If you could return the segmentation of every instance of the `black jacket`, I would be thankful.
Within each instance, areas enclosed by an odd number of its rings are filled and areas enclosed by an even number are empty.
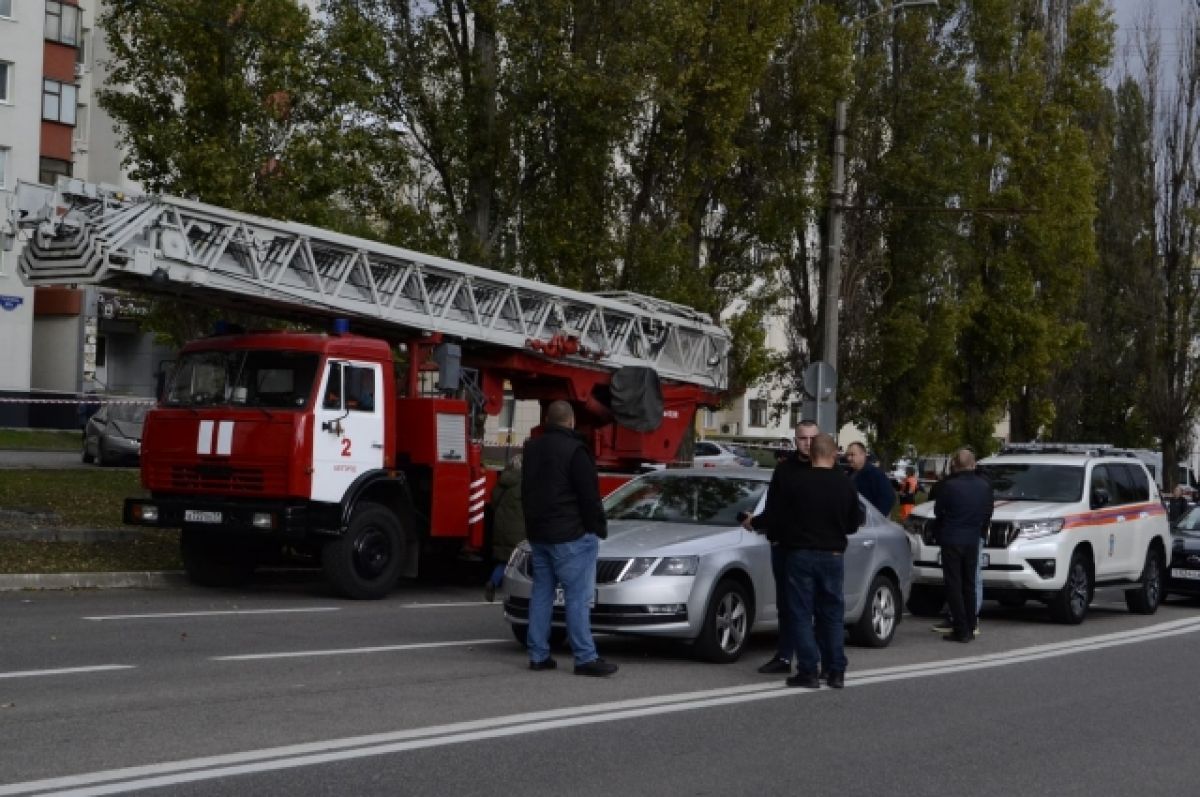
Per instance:
[[[939,545],[976,545],[985,536],[992,516],[994,505],[993,490],[989,481],[981,474],[974,470],[954,472],[937,484],[931,494],[934,505],[934,533]]]
[[[859,502],[858,493],[849,477],[838,468],[813,468],[809,461],[791,457],[775,467],[768,493],[765,511],[752,520],[754,528],[765,528],[768,539],[786,548],[840,552],[845,550],[847,535],[855,533],[864,521],[864,512]]]
[[[607,526],[600,497],[596,466],[582,436],[567,427],[547,426],[541,435],[526,442],[523,456],[521,490],[527,538],[533,543],[561,543],[574,541],[589,532],[602,539],[607,536]]]

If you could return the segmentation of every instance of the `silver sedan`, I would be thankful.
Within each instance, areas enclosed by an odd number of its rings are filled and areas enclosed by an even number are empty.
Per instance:
[[[703,659],[731,663],[742,654],[751,632],[778,629],[778,610],[770,559],[770,546],[763,535],[743,530],[737,518],[741,512],[761,512],[771,473],[768,469],[696,469],[656,471],[628,482],[605,499],[610,535],[600,543],[592,621],[592,630],[691,640]],[[845,619],[853,642],[868,646],[885,647],[893,637],[911,582],[911,553],[906,533],[864,501],[867,522],[850,538],[845,558]],[[505,575],[505,615],[519,641],[525,639],[532,580],[529,547],[523,543],[510,559]],[[557,637],[562,635],[565,615],[557,599],[553,617]]]

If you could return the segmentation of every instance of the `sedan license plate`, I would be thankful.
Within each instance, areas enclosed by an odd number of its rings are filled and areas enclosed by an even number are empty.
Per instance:
[[[565,607],[565,593],[563,585],[557,585],[555,589],[554,600],[553,605],[556,607]],[[594,608],[596,604],[596,592],[594,589],[589,604],[589,608]]]
[[[1189,569],[1171,568],[1171,578],[1194,580],[1200,580],[1200,570]]]
[[[217,524],[221,523],[223,519],[222,512],[218,511],[189,510],[184,511],[184,521],[187,522]]]

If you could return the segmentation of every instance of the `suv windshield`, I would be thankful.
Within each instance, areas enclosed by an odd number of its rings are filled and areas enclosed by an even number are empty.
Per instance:
[[[297,409],[305,405],[311,392],[318,363],[318,355],[314,353],[271,350],[263,351],[238,350],[197,352],[185,355],[180,360],[164,404],[168,406],[243,406]]]
[[[631,481],[608,496],[604,503],[607,517],[612,520],[640,519],[679,523],[736,526],[739,512],[752,512],[767,486],[765,481],[714,476],[654,474]]]
[[[996,500],[1057,502],[1066,503],[1080,501],[1083,493],[1084,468],[1080,466],[1019,463],[991,463],[980,465],[979,469],[991,482]]]

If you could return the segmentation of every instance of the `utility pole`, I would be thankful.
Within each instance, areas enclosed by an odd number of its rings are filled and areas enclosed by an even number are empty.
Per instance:
[[[833,141],[832,181],[829,198],[829,212],[824,289],[824,313],[822,358],[832,371],[835,381],[838,364],[840,298],[842,275],[842,249],[845,190],[845,138],[847,103],[845,99],[838,99],[835,104],[835,123]],[[832,397],[831,404],[825,417],[828,424],[821,429],[837,436],[837,417],[836,398]]]

